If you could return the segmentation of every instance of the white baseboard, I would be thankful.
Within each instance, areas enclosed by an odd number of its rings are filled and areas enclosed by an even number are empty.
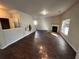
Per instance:
[[[11,45],[12,44],[16,42],[29,35],[34,32],[31,32],[21,37],[16,40],[12,41],[12,42],[0,47],[0,49],[4,49]]]
[[[76,59],[79,59],[79,52],[77,52],[76,57]]]
[[[1,47],[1,49],[5,49],[6,48],[12,44],[20,40],[24,37],[26,37],[24,36],[20,38],[17,39],[17,40],[10,42],[12,43],[6,44],[6,45]]]
[[[68,40],[68,38],[63,35],[64,34],[60,32],[60,34],[65,40],[74,50],[76,53],[78,52],[75,48]],[[67,39],[67,40],[66,41],[66,39]]]

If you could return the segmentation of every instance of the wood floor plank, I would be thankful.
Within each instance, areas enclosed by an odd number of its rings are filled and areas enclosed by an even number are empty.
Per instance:
[[[25,37],[19,41],[11,45],[3,50],[0,51],[0,59],[75,59],[76,52],[68,45],[70,44],[67,44],[61,36],[55,33],[51,33],[46,31],[36,31],[36,32],[31,34],[31,35]]]

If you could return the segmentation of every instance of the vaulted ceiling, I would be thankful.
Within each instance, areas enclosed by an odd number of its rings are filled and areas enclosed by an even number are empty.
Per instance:
[[[34,16],[41,16],[40,12],[44,9],[46,9],[48,12],[47,16],[54,16],[58,15],[62,13],[72,6],[76,1],[77,0],[4,0],[0,1],[2,2],[10,7],[15,8],[19,10]]]

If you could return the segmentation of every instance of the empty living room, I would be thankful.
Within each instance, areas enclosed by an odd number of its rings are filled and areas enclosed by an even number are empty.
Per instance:
[[[0,0],[0,59],[79,59],[79,0],[19,0]]]

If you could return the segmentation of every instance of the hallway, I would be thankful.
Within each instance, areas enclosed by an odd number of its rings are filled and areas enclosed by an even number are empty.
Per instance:
[[[25,37],[19,41],[11,45],[3,50],[0,51],[0,59],[75,59],[75,55],[76,55],[75,51],[66,43],[68,42],[65,42],[63,38],[59,35],[58,34],[45,31],[36,31],[36,32],[29,35],[30,36]]]

